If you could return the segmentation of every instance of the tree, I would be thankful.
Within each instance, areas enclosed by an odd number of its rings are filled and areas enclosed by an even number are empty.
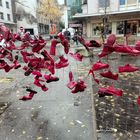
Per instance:
[[[44,16],[49,20],[51,21],[55,21],[59,19],[60,19],[60,18],[62,14],[59,6],[57,0],[41,0],[40,3],[39,7],[38,5],[38,11],[37,9],[38,14],[40,14]]]

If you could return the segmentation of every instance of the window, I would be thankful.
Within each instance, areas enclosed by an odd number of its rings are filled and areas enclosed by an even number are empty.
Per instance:
[[[2,6],[2,0],[0,0],[0,6]]]
[[[4,15],[1,11],[0,14],[0,19],[4,19]]]
[[[123,21],[119,21],[118,23],[117,21],[117,31],[116,29],[117,33],[118,34],[124,34],[124,22]]]
[[[83,4],[87,4],[87,0],[83,0]]]
[[[9,8],[9,2],[6,2],[6,8]]]
[[[129,5],[133,4],[137,4],[137,0],[127,0],[127,4]]]
[[[99,3],[99,7],[101,8],[105,7],[109,7],[110,5],[110,1],[108,0],[100,0],[98,1]]]
[[[120,0],[120,5],[125,5],[125,0]]]
[[[10,14],[7,14],[7,20],[10,21],[11,21],[11,19]]]

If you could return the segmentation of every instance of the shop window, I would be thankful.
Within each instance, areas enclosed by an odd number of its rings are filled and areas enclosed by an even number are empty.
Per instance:
[[[103,30],[103,24],[99,23],[101,24],[93,24],[92,27],[92,34],[93,36],[97,36],[101,35],[101,30]]]
[[[120,5],[125,5],[125,0],[120,0]]]
[[[127,0],[127,4],[129,5],[138,3],[137,2],[137,0]]]
[[[124,32],[124,22],[122,20],[121,22],[117,22],[117,30],[116,28],[117,34],[123,34]]]
[[[102,32],[103,34],[104,32],[104,28],[103,23],[98,23],[100,24],[93,24],[92,27],[92,35],[95,36],[100,36]],[[110,34],[112,31],[112,27],[111,23],[107,23],[109,24],[106,24],[106,34]]]
[[[134,35],[137,34],[137,26],[138,22],[136,21],[128,21],[127,24],[127,29],[126,27],[127,30],[126,31],[128,35],[130,33]]]

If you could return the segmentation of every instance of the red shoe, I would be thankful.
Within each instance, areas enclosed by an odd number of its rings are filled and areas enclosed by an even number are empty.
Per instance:
[[[15,68],[13,69],[17,69],[21,67],[21,65],[19,64],[17,60],[13,60],[15,61],[12,63],[14,63],[13,67]]]
[[[78,53],[72,54],[74,53],[69,53],[71,57],[72,57],[76,60],[78,61],[82,61],[83,57],[83,56]]]
[[[45,47],[46,43],[45,40],[44,43],[38,43],[38,45],[37,46],[32,48],[32,52],[40,53],[40,51]]]
[[[13,66],[9,66],[7,63],[3,68],[4,68],[5,72],[9,72],[12,68],[13,70]]]
[[[107,89],[107,92],[114,95],[118,96],[122,96],[123,92],[122,90],[114,88],[113,86],[109,86]]]
[[[60,60],[59,62],[55,64],[55,68],[58,69],[66,67],[70,64],[67,62],[64,63]]]
[[[42,77],[42,76],[41,72],[37,71],[33,71],[32,74],[38,76],[38,77]]]
[[[110,87],[101,87],[99,88],[99,92],[97,93],[102,94],[109,96],[108,95],[110,94],[118,96],[122,96],[123,92],[122,90],[117,89],[112,86],[108,86]]]
[[[138,96],[137,100],[137,104],[140,105],[140,96]]]
[[[49,89],[44,85],[42,85],[41,88],[43,91],[47,91]]]
[[[37,91],[30,89],[32,88],[27,88],[26,91],[36,94],[37,94]]]
[[[104,44],[102,52],[99,54],[98,55],[99,58],[105,57],[105,56],[110,54],[114,51],[113,47],[110,47],[106,44]]]
[[[24,67],[26,68],[27,68],[27,69],[24,74],[25,76],[29,76],[32,72],[33,71],[32,68],[28,67]]]
[[[35,77],[34,81],[34,85],[39,86],[37,87],[42,87],[43,86],[40,82],[41,80],[39,78]]]
[[[64,47],[64,51],[67,55],[69,51],[69,43],[67,39],[66,39],[62,42],[61,42]]]
[[[136,43],[134,48],[139,51],[140,51],[140,41],[139,39]]]
[[[45,68],[46,68],[52,73],[50,74],[55,74],[54,62],[53,64],[51,61],[50,65],[48,62],[45,62]]]
[[[59,57],[61,62],[64,63],[68,62],[68,59],[64,58],[64,56],[61,56]]]
[[[75,86],[75,89],[71,91],[74,95],[76,93],[79,92],[83,92],[85,90],[86,86],[83,80],[80,80],[80,82],[79,80]]]
[[[18,100],[28,101],[26,100],[31,100],[33,98],[34,94],[35,93],[30,92],[27,96],[24,96]]]
[[[63,34],[62,33],[63,32],[58,33],[57,35],[61,41],[62,43],[65,39],[65,38]]]
[[[98,79],[96,79],[95,75],[93,71],[93,70],[90,69],[88,75],[91,74],[92,74],[93,78],[98,85],[100,82]]]
[[[112,46],[116,41],[116,36],[113,34],[112,34],[108,36],[107,40],[107,44]]]
[[[118,80],[118,74],[114,74],[110,71],[105,72],[99,74],[101,75],[101,76],[115,80]]]
[[[109,93],[108,93],[106,88],[104,87],[100,87],[98,91],[98,93],[99,97],[112,96],[114,95]]]
[[[139,68],[132,66],[128,64],[124,65],[126,66],[121,66],[117,69],[119,69],[119,73],[128,72],[134,72],[139,70]]]
[[[44,78],[45,78],[47,83],[58,81],[59,81],[59,78],[51,75],[52,74],[47,75],[46,73],[44,76]]]
[[[53,65],[54,61],[47,51],[45,49],[44,51],[40,53],[44,56],[45,60],[50,60],[50,61]]]
[[[25,52],[21,51],[21,54],[24,62],[27,63],[28,63],[29,59],[27,57],[27,52]]]
[[[126,53],[130,54],[131,55],[140,55],[140,51],[139,51],[132,47],[128,46],[121,45],[118,45],[114,46],[114,48],[115,52]]]
[[[89,49],[87,45],[87,43],[83,37],[79,36],[77,36],[78,41],[85,47],[88,52],[89,50]]]
[[[77,82],[73,81],[70,81],[67,85],[68,88],[71,89],[72,89],[76,86]]]
[[[73,74],[71,70],[69,73],[69,80],[70,82],[74,80],[73,78]]]
[[[52,39],[51,42],[50,51],[50,55],[56,55],[56,46],[59,42],[55,39]]]
[[[85,42],[85,45],[88,47],[93,47],[97,48],[101,47],[101,44],[95,40],[90,40],[89,42]]]
[[[24,44],[23,42],[19,48],[16,49],[18,50],[22,50],[29,46],[29,42],[24,42]]]
[[[95,71],[107,68],[109,68],[109,64],[105,64],[100,61],[99,61],[94,64],[93,65],[91,69],[91,70]]]

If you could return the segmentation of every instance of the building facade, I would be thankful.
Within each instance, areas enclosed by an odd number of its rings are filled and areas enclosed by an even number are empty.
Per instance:
[[[16,23],[14,17],[14,9],[13,8],[14,0],[0,0],[0,22],[3,23],[10,28],[12,32],[16,32]]]
[[[83,34],[88,37],[99,37],[104,29],[104,25],[107,29],[107,32],[105,33],[111,33],[111,32],[117,35],[118,36],[124,36],[124,34],[126,34],[130,33],[137,36],[140,36],[140,0],[94,0],[94,4],[93,5],[93,0],[83,0],[82,10],[82,14],[79,14],[79,13],[74,16],[72,16],[83,24]],[[104,22],[105,20],[106,24],[105,26],[104,23]]]
[[[76,28],[81,28],[82,26],[82,24],[78,23],[80,22],[76,20],[72,17],[77,13],[82,13],[82,9],[81,4],[82,6],[82,0],[65,0],[65,4],[67,7],[68,21],[68,27],[78,29]]]
[[[32,34],[48,34],[49,32],[49,23],[47,19],[43,16],[37,14],[37,8],[40,3],[40,1],[38,0],[31,0],[27,1],[23,0],[20,0],[20,2],[16,2],[16,14],[17,26],[18,30],[22,25],[25,29],[25,31],[27,31],[31,33]]]

